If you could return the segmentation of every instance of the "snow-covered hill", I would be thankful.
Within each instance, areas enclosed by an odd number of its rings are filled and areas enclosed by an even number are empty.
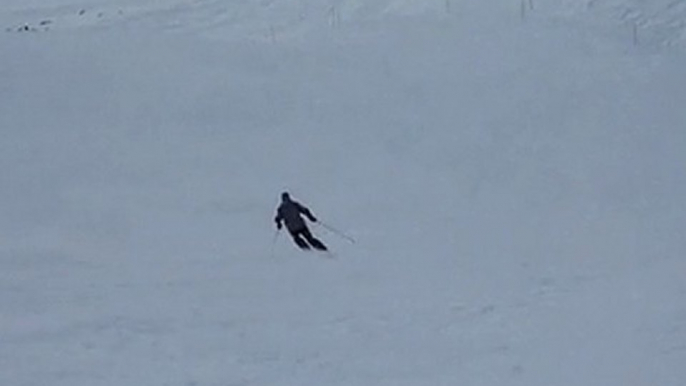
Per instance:
[[[606,33],[622,36],[627,40],[634,41],[638,44],[651,47],[678,46],[683,48],[686,43],[686,1],[682,0],[556,0],[552,1],[534,1],[535,9],[547,15],[555,15],[564,19],[571,19],[577,22],[582,21],[589,29],[604,29]]]
[[[0,238],[0,384],[5,385],[425,385],[685,385],[686,381],[685,231],[686,207],[685,56],[679,47],[635,48],[629,34],[593,9],[614,9],[618,2],[571,8],[569,2],[535,3],[523,13],[519,2],[449,1],[320,1],[4,0],[0,18]],[[285,233],[275,234],[273,217],[279,194],[286,189],[309,206],[323,222],[355,238],[354,244],[318,224],[311,229],[335,250],[335,258],[297,251]]]
[[[440,19],[483,18],[493,14],[503,16],[528,18],[533,16],[546,19],[552,16],[571,19],[573,23],[596,29],[604,27],[606,34],[624,35],[626,39],[650,46],[682,46],[686,40],[686,0],[554,0],[542,2],[534,0],[514,0],[483,5],[471,0],[379,0],[375,1],[353,0],[318,1],[302,0],[288,2],[271,0],[259,1],[187,0],[84,0],[76,2],[72,0],[6,0],[3,7],[10,15],[2,20],[6,31],[32,30],[39,31],[89,26],[100,27],[125,24],[128,28],[158,28],[196,32],[223,37],[238,35],[271,40],[299,36],[305,30],[321,30],[322,26],[358,25],[362,22],[376,22],[390,18],[427,16]]]

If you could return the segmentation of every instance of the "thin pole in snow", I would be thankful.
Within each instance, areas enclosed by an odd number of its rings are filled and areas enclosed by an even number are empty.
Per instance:
[[[350,242],[354,244],[356,243],[355,239],[351,237],[337,229],[320,221],[316,222],[326,229],[340,237],[345,239]]]
[[[277,229],[274,234],[271,245],[270,252],[270,258],[272,258],[272,260],[275,256],[275,246],[278,239],[279,233],[280,235],[280,231],[281,230]]]

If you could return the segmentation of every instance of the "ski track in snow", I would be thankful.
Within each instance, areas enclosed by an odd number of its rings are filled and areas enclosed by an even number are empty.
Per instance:
[[[524,14],[518,2],[488,6],[478,1],[360,1],[308,2],[188,0],[109,1],[8,1],[0,19],[7,33],[0,40],[0,128],[2,132],[0,185],[0,384],[15,385],[459,385],[686,385],[686,329],[683,198],[686,194],[683,122],[683,54],[675,47],[652,50],[634,47],[625,30],[603,20],[639,23],[641,45],[675,46],[683,42],[683,2],[618,1],[534,3]],[[318,215],[355,236],[355,245],[316,225],[312,229],[333,247],[335,258],[296,251],[285,232],[272,245],[275,200],[282,189],[289,189]]]

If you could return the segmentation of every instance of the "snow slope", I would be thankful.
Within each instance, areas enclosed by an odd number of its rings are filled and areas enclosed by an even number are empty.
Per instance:
[[[623,36],[628,40],[635,40],[642,46],[678,46],[682,48],[686,42],[686,1],[681,0],[554,0],[543,2],[535,2],[535,8],[539,11],[565,18],[570,17],[577,20],[584,20],[588,28],[596,29],[601,28],[612,30],[619,36]]]
[[[686,161],[685,54],[678,48],[649,51],[635,46],[612,26],[588,30],[587,11],[537,6],[522,21],[520,3],[479,2],[362,1],[316,2],[239,1],[7,0],[0,17],[0,131],[0,385],[314,385],[686,385],[685,227]],[[296,251],[284,233],[275,238],[272,219],[279,193],[286,188],[310,207],[320,219],[356,238],[355,245],[314,224],[313,229],[335,252],[335,258]]]

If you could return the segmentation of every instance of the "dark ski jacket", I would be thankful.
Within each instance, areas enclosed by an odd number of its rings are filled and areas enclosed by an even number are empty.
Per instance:
[[[276,217],[274,219],[279,229],[282,227],[281,222],[283,221],[290,232],[296,232],[306,228],[306,224],[301,215],[302,214],[306,216],[310,221],[315,222],[317,221],[308,208],[286,196],[282,198],[282,202],[278,208]]]

